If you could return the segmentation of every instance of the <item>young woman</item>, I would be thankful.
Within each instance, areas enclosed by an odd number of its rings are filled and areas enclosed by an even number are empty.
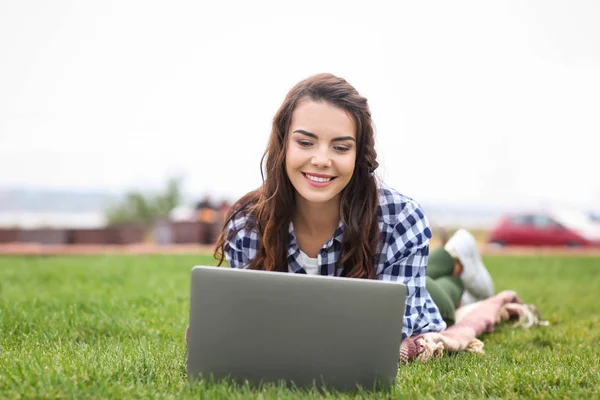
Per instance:
[[[442,331],[447,325],[426,287],[426,272],[431,234],[429,223],[418,203],[392,189],[378,184],[374,172],[378,166],[370,111],[366,100],[345,80],[330,74],[319,74],[300,82],[291,89],[274,118],[269,144],[261,162],[264,167],[263,186],[247,194],[231,207],[225,227],[218,240],[215,255],[221,265],[225,257],[231,267],[285,272],[404,282],[408,290],[403,329],[403,338],[431,331]],[[455,273],[453,261],[451,270],[441,275]],[[446,288],[441,284],[442,294]]]

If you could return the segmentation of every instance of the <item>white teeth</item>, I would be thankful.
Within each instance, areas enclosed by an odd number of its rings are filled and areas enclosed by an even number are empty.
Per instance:
[[[306,177],[312,181],[323,183],[328,182],[333,178],[327,178],[317,177],[307,174],[305,174]]]

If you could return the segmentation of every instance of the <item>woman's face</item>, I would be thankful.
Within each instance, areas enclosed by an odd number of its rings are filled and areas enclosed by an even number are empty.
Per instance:
[[[325,102],[317,102],[310,100],[304,100],[299,103],[293,112],[288,137],[286,149],[286,172],[297,193],[307,201],[321,203],[331,201],[339,201],[340,192],[345,188],[352,178],[356,157],[356,127],[352,116],[342,109]]]

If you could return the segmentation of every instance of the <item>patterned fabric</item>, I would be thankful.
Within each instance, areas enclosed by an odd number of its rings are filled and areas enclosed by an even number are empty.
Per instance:
[[[445,329],[446,325],[425,287],[426,279],[426,271],[431,233],[429,223],[417,202],[389,188],[380,187],[379,192],[379,226],[382,237],[382,247],[377,259],[376,279],[380,280],[400,282],[407,286],[407,295],[403,328],[403,338]],[[254,227],[254,216],[241,212],[227,226],[228,233],[238,232],[224,245],[225,255],[231,267],[244,269],[256,255],[260,245],[258,233]],[[332,276],[340,276],[344,268],[336,263],[340,259],[344,228],[341,221],[332,238],[323,245],[318,254],[321,275]],[[289,224],[288,271],[292,273],[306,273],[301,265],[301,257],[292,222]]]

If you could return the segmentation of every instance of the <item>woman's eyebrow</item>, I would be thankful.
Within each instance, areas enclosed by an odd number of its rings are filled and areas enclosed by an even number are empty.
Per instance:
[[[311,132],[306,131],[301,129],[297,129],[292,133],[299,133],[312,138],[317,139],[319,139],[317,135]],[[355,139],[351,136],[345,136],[343,137],[337,137],[333,139],[332,138],[332,142],[339,141],[344,141],[348,140],[355,141]]]
[[[337,137],[331,140],[333,141],[331,142],[336,141],[345,141],[350,140],[355,142],[355,139],[353,137],[349,136],[346,136],[342,137]]]
[[[309,137],[317,139],[319,137],[315,134],[304,130],[298,129],[293,132],[294,133],[299,133]]]

